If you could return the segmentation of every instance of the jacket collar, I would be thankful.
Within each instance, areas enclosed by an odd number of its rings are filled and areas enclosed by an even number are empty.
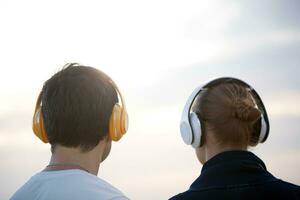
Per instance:
[[[202,170],[200,175],[194,182],[191,186],[189,190],[194,190],[205,189],[213,187],[221,187],[233,185],[239,185],[270,181],[275,179],[267,170],[265,165],[262,160],[252,153],[247,151],[226,151],[228,152],[223,152],[215,156],[208,161],[203,165]]]

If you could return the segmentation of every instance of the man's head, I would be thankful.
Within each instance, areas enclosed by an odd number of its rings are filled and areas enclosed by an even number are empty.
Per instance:
[[[45,83],[42,90],[42,111],[45,129],[49,142],[52,147],[52,151],[55,151],[55,146],[59,145],[66,147],[79,148],[84,152],[90,151],[99,144],[100,141],[106,139],[110,140],[108,136],[109,128],[109,121],[114,106],[118,101],[118,96],[115,88],[111,83],[109,78],[103,73],[95,68],[84,66],[77,64],[69,64],[60,71],[54,75],[48,80]]]

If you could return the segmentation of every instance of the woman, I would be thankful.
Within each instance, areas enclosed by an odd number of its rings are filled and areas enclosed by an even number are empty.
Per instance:
[[[233,78],[220,78],[212,81],[202,87],[196,88],[188,100],[183,112],[180,129],[183,140],[194,147],[198,159],[203,165],[200,176],[195,180],[188,191],[177,195],[171,198],[171,200],[184,199],[252,199],[300,199],[300,187],[283,181],[274,177],[266,168],[264,162],[255,155],[247,150],[250,146],[255,146],[259,143],[263,143],[267,139],[269,131],[269,125],[268,116],[262,101],[254,89],[246,83],[240,80]]]

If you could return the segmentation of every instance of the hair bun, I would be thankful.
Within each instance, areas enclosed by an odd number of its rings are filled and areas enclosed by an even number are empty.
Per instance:
[[[258,109],[242,100],[239,100],[235,105],[234,117],[242,121],[249,122],[253,122],[257,121],[260,117],[261,116],[261,112]]]

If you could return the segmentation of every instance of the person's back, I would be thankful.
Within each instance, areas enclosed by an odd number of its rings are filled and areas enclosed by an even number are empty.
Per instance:
[[[81,199],[93,200],[106,199],[104,200],[115,199],[128,199],[117,189],[112,186],[108,183],[101,179],[96,176],[82,170],[70,169],[71,170],[48,171],[44,171],[37,174],[32,177],[24,186],[19,189],[11,199],[12,199],[45,200],[61,199],[68,200],[83,200]]]
[[[118,141],[127,130],[127,113],[123,98],[117,86],[107,75],[96,69],[76,64],[70,64],[46,81],[36,103],[36,107],[33,119],[33,130],[36,136],[45,143],[50,143],[52,155],[48,166],[40,172],[35,175],[16,192],[11,198],[11,200],[47,200],[54,199],[75,200],[79,199],[92,200],[128,199],[124,194],[106,182],[97,177],[100,164],[107,158],[110,152],[113,141]],[[122,104],[118,104],[118,94],[121,98]],[[121,167],[116,165],[116,169]]]
[[[257,200],[268,199],[300,199],[300,188],[299,186],[288,183],[276,178],[266,170],[264,163],[256,156],[253,153],[245,151],[228,151],[216,155],[204,164],[201,174],[192,184],[189,190],[185,192],[172,197],[171,200],[179,200],[186,199],[190,200],[197,199],[211,199],[209,200],[220,199],[237,200],[239,199],[248,200],[259,199]]]
[[[233,78],[219,78],[212,81],[201,87],[196,88],[189,98],[186,104],[182,115],[180,131],[183,139],[186,144],[192,145],[195,149],[198,160],[203,164],[200,176],[195,180],[187,191],[170,198],[171,200],[216,199],[228,199],[232,200],[243,199],[300,199],[300,187],[283,181],[278,179],[268,172],[264,162],[254,154],[246,150],[251,146],[255,146],[259,143],[263,143],[267,139],[269,132],[269,122],[267,113],[262,101],[256,91],[246,83],[240,80]]]

